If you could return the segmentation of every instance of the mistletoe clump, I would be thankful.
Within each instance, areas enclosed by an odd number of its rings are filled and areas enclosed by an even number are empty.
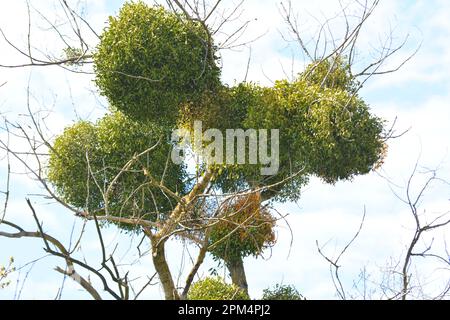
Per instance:
[[[87,210],[91,213],[106,214],[119,217],[148,219],[153,221],[158,218],[162,218],[176,206],[176,201],[164,194],[158,186],[161,180],[172,189],[184,193],[184,167],[171,162],[165,163],[172,146],[161,139],[162,132],[158,127],[142,126],[119,112],[105,115],[96,124],[83,121],[65,129],[63,133],[57,137],[50,151],[48,174],[48,179],[56,188],[56,192],[66,202],[81,210]]]
[[[251,193],[253,194],[238,197],[224,206],[219,222],[213,226],[210,234],[211,252],[215,258],[219,258],[228,262],[232,262],[251,255],[258,256],[267,247],[275,243],[275,235],[273,229],[275,224],[275,220],[272,216],[269,211],[261,206],[261,199],[259,193]]]
[[[247,293],[235,285],[225,283],[222,279],[218,278],[207,278],[193,284],[189,292],[188,297],[189,300],[248,300],[250,299]]]
[[[262,300],[306,300],[298,291],[293,285],[290,285],[276,284],[274,288],[268,288],[263,290],[263,295]]]
[[[347,90],[342,82],[339,87],[324,87],[304,79],[300,76],[297,80],[290,82],[286,80],[277,81],[273,88],[264,90],[262,102],[249,107],[248,115],[245,121],[247,127],[259,127],[280,128],[280,170],[275,180],[282,181],[299,170],[303,172],[292,181],[293,185],[283,184],[277,196],[285,199],[294,200],[299,194],[301,183],[305,176],[316,175],[328,183],[351,179],[355,176],[368,173],[377,166],[385,154],[385,144],[383,134],[383,128],[384,122],[378,117],[371,114],[369,106],[357,94]]]
[[[108,28],[102,34],[100,43],[94,56],[96,75],[96,83],[103,95],[107,97],[112,107],[125,113],[135,119],[152,121],[174,127],[181,103],[198,101],[207,92],[215,90],[220,83],[220,70],[216,64],[217,60],[215,49],[208,30],[200,23],[168,11],[160,6],[149,6],[140,1],[125,3],[117,17],[110,17]]]

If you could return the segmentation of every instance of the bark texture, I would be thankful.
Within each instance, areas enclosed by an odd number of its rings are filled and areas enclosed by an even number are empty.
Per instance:
[[[156,246],[153,247],[152,253],[153,261],[155,269],[158,274],[160,281],[164,291],[166,300],[179,300],[180,298],[179,294],[174,284],[172,275],[166,260],[165,253],[165,246],[164,241]]]
[[[248,294],[248,286],[245,271],[244,264],[242,258],[238,258],[240,259],[235,259],[232,261],[228,261],[227,260],[226,265],[230,273],[231,278],[233,283],[234,284],[239,287],[243,290]]]

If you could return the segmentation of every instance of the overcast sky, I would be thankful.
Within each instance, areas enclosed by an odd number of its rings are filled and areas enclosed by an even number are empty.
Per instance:
[[[407,134],[390,142],[388,155],[381,171],[330,186],[314,178],[306,188],[299,202],[275,205],[279,211],[286,214],[292,233],[286,223],[280,223],[277,229],[278,243],[261,259],[247,258],[245,262],[251,297],[260,297],[263,289],[276,283],[293,284],[308,299],[336,298],[327,262],[317,253],[316,243],[325,244],[324,251],[334,257],[357,232],[365,207],[366,218],[361,234],[340,262],[344,285],[350,290],[364,267],[370,275],[370,284],[378,293],[384,270],[392,263],[401,259],[413,234],[413,218],[405,205],[393,193],[404,196],[404,188],[417,160],[422,168],[439,168],[438,175],[450,182],[449,146],[450,89],[450,1],[388,1],[384,0],[362,31],[358,64],[364,65],[380,46],[380,42],[392,29],[394,41],[400,42],[409,34],[407,46],[392,59],[392,66],[406,58],[421,44],[418,54],[397,73],[372,78],[362,89],[361,95],[370,105],[373,112],[391,123],[397,117],[396,129],[400,132],[410,128]],[[47,121],[49,132],[56,134],[79,119],[94,120],[106,112],[106,101],[96,94],[91,75],[75,74],[56,67],[36,69],[0,69],[0,84],[7,82],[0,90],[0,114],[18,121],[26,110],[26,89],[29,80],[32,94],[31,107],[37,110],[43,107],[53,110]],[[241,21],[253,20],[244,37],[249,40],[258,38],[251,45],[251,62],[247,79],[267,85],[278,79],[286,78],[302,70],[304,59],[298,46],[282,39],[287,30],[279,13],[279,1],[246,0]],[[45,256],[39,240],[7,240],[0,237],[0,265],[7,263],[9,256],[15,256],[17,267],[24,267],[12,277],[13,285],[0,292],[0,299],[23,298],[54,299],[64,278],[52,269],[64,262],[53,258],[45,258],[31,265],[26,263]],[[47,203],[45,199],[31,196],[46,231],[69,244],[73,223],[78,231],[82,224],[62,208]],[[42,191],[26,176],[14,174],[11,185],[12,193],[6,218],[33,229],[33,220],[23,198]],[[0,28],[15,42],[25,49],[28,21],[25,1],[0,2]],[[294,1],[305,36],[313,34],[315,19],[333,16],[339,6],[337,1],[318,1]],[[222,52],[223,80],[229,84],[243,80],[250,50],[246,47]],[[450,210],[450,187],[442,182],[430,188],[421,204],[425,219]],[[87,18],[99,32],[106,26],[107,16],[116,14],[123,1],[84,0]],[[436,292],[449,278],[448,271],[443,272],[441,264],[433,261],[419,261],[415,266],[428,293]],[[38,19],[38,11],[34,11],[32,39],[37,50],[55,53],[61,52],[60,43],[48,35],[49,30],[44,21]],[[167,251],[173,273],[186,272],[190,257],[179,242],[171,242]],[[93,226],[89,224],[82,247],[84,256],[94,262],[98,249]],[[119,253],[125,253],[130,245],[129,236],[118,233],[113,227],[104,231],[107,244],[120,243]],[[14,64],[24,60],[0,38],[0,64]],[[55,17],[55,10],[61,10],[53,0],[31,1],[32,6],[48,17]],[[89,297],[68,279],[61,298],[68,299]],[[135,276],[151,275],[152,266],[149,255],[132,269]],[[445,239],[450,240],[448,232],[435,233],[434,245],[437,252],[442,252]],[[162,298],[161,290],[156,286],[147,290],[143,298]],[[0,164],[0,191],[5,185],[6,161],[3,157]],[[206,276],[215,263],[209,259],[200,270],[200,276]],[[425,177],[420,174],[413,184],[416,193]],[[123,264],[131,262],[136,257],[132,254],[124,257]],[[223,8],[232,7],[234,1],[224,0]],[[135,236],[132,245],[139,243],[141,237]],[[95,45],[95,37],[90,35],[89,41]],[[390,187],[387,178],[396,185]],[[337,31],[344,26],[336,25]]]

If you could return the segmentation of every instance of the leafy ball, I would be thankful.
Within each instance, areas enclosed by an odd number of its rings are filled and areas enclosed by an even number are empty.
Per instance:
[[[264,102],[250,107],[246,122],[249,127],[257,127],[280,128],[280,170],[277,176],[285,178],[301,169],[304,174],[318,176],[328,183],[334,183],[340,180],[350,179],[357,175],[368,173],[379,164],[385,153],[385,145],[383,139],[383,120],[372,114],[370,108],[358,95],[340,87],[323,87],[301,78],[291,82],[285,81],[277,81],[274,87],[266,89]],[[289,198],[299,193],[300,188],[285,188],[283,185],[282,198]]]
[[[248,294],[238,287],[232,284],[225,283],[222,279],[218,278],[207,278],[193,284],[189,291],[188,296],[188,300],[250,300]]]
[[[238,197],[225,205],[221,216],[221,220],[212,227],[210,238],[211,252],[215,258],[219,258],[229,262],[233,262],[250,255],[258,256],[267,247],[275,243],[275,235],[273,229],[276,221],[266,209],[261,207],[260,193],[253,193],[249,195]]]
[[[341,180],[351,179],[355,176],[365,174],[376,168],[385,155],[385,144],[383,140],[383,120],[371,114],[369,108],[365,102],[358,97],[343,91],[326,89],[319,96],[319,103],[311,106],[308,114],[313,135],[310,155],[313,160],[309,162],[311,171],[326,182],[331,183]]]
[[[176,201],[167,196],[157,185],[162,181],[170,189],[181,194],[185,191],[184,180],[185,172],[183,166],[174,164],[167,159],[172,146],[163,139],[163,133],[159,127],[151,126],[144,126],[128,118],[119,111],[105,116],[95,124],[83,121],[75,124],[64,131],[61,135],[57,137],[51,149],[47,174],[50,182],[54,185],[56,192],[64,201],[81,210],[87,210],[91,213],[95,212],[99,215],[106,214],[119,217],[134,218],[140,218],[153,221],[159,218],[161,219],[176,206]]]
[[[217,56],[209,32],[202,24],[168,11],[160,6],[149,6],[141,1],[125,3],[117,17],[110,17],[109,25],[104,31],[94,57],[96,76],[96,83],[103,95],[107,97],[112,107],[135,119],[157,122],[171,127],[175,125],[181,104],[198,100],[205,92],[214,91],[219,84],[220,70],[216,64]]]
[[[48,180],[53,184],[56,189],[56,193],[68,203],[78,208],[98,208],[97,204],[103,203],[101,193],[93,180],[89,174],[88,164],[92,167],[99,167],[101,163],[101,156],[99,150],[97,131],[94,124],[86,121],[81,121],[65,129],[63,133],[56,138],[50,152],[47,176]]]

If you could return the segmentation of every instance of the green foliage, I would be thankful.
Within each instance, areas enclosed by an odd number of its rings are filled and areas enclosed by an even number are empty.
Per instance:
[[[291,201],[299,199],[302,188],[314,174],[330,184],[367,173],[381,163],[386,149],[383,139],[383,120],[371,114],[369,106],[356,94],[360,84],[352,75],[345,57],[333,56],[326,60],[312,62],[294,81],[280,80],[269,88],[252,83],[240,83],[229,87],[220,83],[220,70],[217,65],[216,48],[208,30],[199,22],[168,11],[160,6],[149,6],[141,1],[125,3],[117,17],[111,17],[94,55],[97,86],[109,102],[114,113],[96,123],[80,122],[69,128],[56,140],[50,159],[48,177],[62,198],[76,207],[127,217],[145,217],[152,220],[162,219],[175,204],[153,185],[150,175],[157,181],[161,179],[171,145],[164,130],[178,125],[192,130],[194,120],[203,120],[203,128],[232,129],[280,129],[280,170],[275,176],[261,176],[260,165],[223,165],[214,183],[215,188],[225,192],[232,192],[277,184],[263,192],[243,211],[245,199],[238,199],[229,204],[220,214],[227,217],[227,221],[216,224],[211,233],[212,252],[215,257],[230,260],[258,254],[274,242],[272,216],[259,205],[265,200]],[[108,186],[124,165],[137,154],[152,146],[162,134],[163,138],[159,147],[138,161],[118,179],[107,198],[101,192],[103,186]],[[186,187],[182,182],[185,174],[183,166],[174,166],[170,160],[164,181],[169,188],[184,194]],[[68,50],[67,57],[80,53]]]
[[[15,267],[13,267],[14,262],[14,258],[12,256],[9,261],[9,263],[7,267],[0,266],[0,289],[3,289],[7,287],[12,282],[9,280],[7,280],[8,275],[15,271]]]
[[[337,55],[325,60],[316,61],[307,66],[305,70],[300,75],[300,79],[305,81],[309,84],[317,85],[332,89],[338,89],[353,93],[357,90],[360,84],[353,76],[351,73],[350,65],[344,60],[344,57]]]
[[[231,103],[227,104],[220,115],[220,121],[227,123],[234,122],[244,128],[280,128],[280,169],[277,175],[269,177],[259,175],[259,167],[246,165],[226,168],[217,182],[227,191],[236,191],[232,188],[261,186],[280,182],[301,170],[300,174],[263,194],[264,199],[273,198],[280,201],[297,200],[300,195],[301,187],[307,182],[310,175],[315,175],[330,183],[350,179],[359,174],[365,174],[381,163],[386,148],[383,139],[383,121],[370,113],[368,105],[353,91],[358,83],[349,74],[348,67],[337,59],[334,66],[330,61],[306,67],[310,75],[301,74],[297,80],[290,82],[285,80],[277,81],[273,87],[261,87],[254,84],[241,84],[231,90]],[[328,75],[328,79],[322,87],[318,80]],[[332,68],[329,74],[325,73],[328,68]]]
[[[333,183],[339,180],[350,179],[357,175],[365,174],[371,171],[382,159],[384,147],[384,143],[382,139],[383,123],[381,119],[371,115],[365,102],[357,97],[352,97],[346,92],[325,90],[319,97],[319,105],[313,105],[309,112],[312,133],[314,138],[310,146],[311,152],[308,161],[311,172],[322,178],[326,182]]]
[[[269,177],[260,175],[260,165],[224,166],[215,182],[218,187],[227,192],[237,191],[246,188],[281,183],[263,193],[263,199],[275,199],[280,201],[297,200],[300,196],[301,187],[307,183],[310,175],[316,175],[329,183],[352,178],[356,175],[367,173],[381,162],[385,146],[382,140],[383,121],[371,115],[369,108],[356,94],[359,83],[352,75],[349,66],[343,56],[333,56],[326,60],[313,62],[293,81],[277,81],[273,87],[263,87],[250,83],[242,83],[229,87],[220,84],[214,48],[207,29],[196,22],[185,19],[167,11],[161,7],[150,7],[139,1],[125,4],[116,18],[110,18],[109,26],[104,32],[94,58],[97,75],[97,84],[113,107],[142,122],[148,120],[171,126],[178,125],[191,129],[194,120],[202,120],[205,128],[280,129],[280,169],[278,174]],[[300,171],[301,173],[286,181],[285,179]]]
[[[62,195],[64,200],[78,208],[84,208],[88,206],[93,206],[99,208],[93,204],[100,204],[103,199],[99,190],[88,171],[88,159],[92,166],[97,167],[101,161],[100,156],[97,151],[99,149],[98,142],[97,132],[94,124],[82,121],[72,126],[66,128],[62,134],[57,137],[50,152],[48,175],[49,181],[55,185],[58,194]]]
[[[302,154],[302,150],[293,150],[292,145],[294,141],[299,141],[303,138],[298,127],[294,129],[295,125],[300,126],[305,125],[304,116],[301,112],[287,112],[293,108],[290,108],[286,101],[280,100],[283,98],[281,90],[276,87],[261,87],[255,84],[241,84],[236,96],[236,104],[241,105],[246,105],[247,108],[245,117],[242,121],[243,127],[247,129],[251,128],[260,129],[279,129],[280,138],[279,145],[279,157],[280,167],[278,173],[273,176],[260,176],[260,166],[240,166],[231,170],[232,174],[228,175],[227,179],[236,175],[238,181],[245,181],[244,185],[252,188],[275,184],[279,183],[304,168],[304,159]],[[301,188],[308,180],[308,173],[304,170],[302,173],[277,186],[263,192],[263,199],[269,199],[276,196],[277,200],[283,201],[290,200],[296,200]],[[229,181],[224,185],[230,185]]]
[[[184,105],[179,120],[179,125],[189,130],[193,130],[194,121],[202,121],[203,129],[215,128],[223,131],[232,128],[244,128],[244,122],[247,116],[249,106],[260,102],[257,99],[258,92],[257,91],[258,87],[250,83],[240,83],[233,87],[223,86],[219,88],[212,94],[205,94],[200,102],[195,103],[189,103]]]
[[[222,220],[213,226],[210,235],[210,244],[212,248],[210,251],[214,257],[222,259],[228,262],[232,262],[250,255],[258,256],[265,248],[275,243],[275,236],[273,230],[275,224],[275,220],[266,209],[261,208],[260,195],[253,193],[248,196],[239,197],[226,205],[222,212]]]
[[[263,290],[263,295],[262,300],[305,300],[305,299],[298,291],[294,286],[290,285],[288,285],[276,284],[274,288],[273,289],[269,288]]]
[[[248,294],[238,287],[234,285],[225,283],[222,279],[218,278],[207,278],[193,284],[189,291],[188,296],[188,300],[250,300]]]
[[[280,128],[280,151],[282,167],[282,174],[290,158],[292,163],[289,168],[298,168],[305,167],[305,174],[314,174],[322,178],[327,182],[333,183],[339,180],[349,179],[358,174],[364,174],[370,171],[379,160],[383,149],[382,135],[383,123],[380,119],[371,115],[368,106],[359,97],[341,89],[321,88],[301,79],[291,83],[286,81],[278,81],[270,94],[271,99],[266,99],[266,103],[257,108],[252,108],[249,112],[248,123],[254,126]]]
[[[153,179],[159,184],[165,171],[164,181],[165,186],[184,194],[184,168],[167,161],[172,146],[165,141],[163,133],[158,127],[142,125],[129,119],[120,112],[116,112],[105,116],[95,124],[82,121],[66,129],[63,134],[57,137],[50,153],[48,173],[48,179],[56,188],[57,193],[66,201],[73,206],[103,215],[107,209],[109,215],[124,217],[138,217],[154,220],[164,217],[176,204],[174,200],[162,193],[160,189],[152,184]],[[133,157],[156,145],[156,147],[140,157],[115,180],[116,177]],[[107,195],[106,191],[114,180],[116,181]],[[166,161],[169,166],[165,173]]]
[[[200,101],[204,94],[215,89],[220,83],[220,71],[216,64],[217,57],[209,33],[200,23],[183,18],[159,6],[151,7],[140,1],[125,3],[117,17],[110,17],[109,26],[103,33],[94,58],[96,74],[96,83],[102,94],[107,97],[112,107],[123,112],[135,119],[152,121],[174,127],[182,103],[195,102]]]

